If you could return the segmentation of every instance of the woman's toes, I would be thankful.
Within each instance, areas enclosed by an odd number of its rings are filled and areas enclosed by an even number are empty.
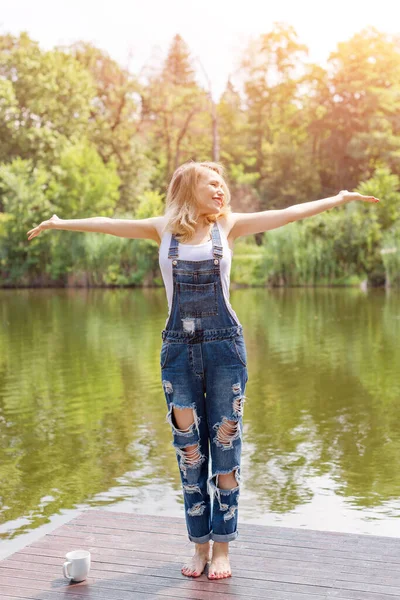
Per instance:
[[[223,572],[218,571],[214,574],[213,578],[218,579],[226,578],[231,576],[231,573],[227,571],[223,571]]]

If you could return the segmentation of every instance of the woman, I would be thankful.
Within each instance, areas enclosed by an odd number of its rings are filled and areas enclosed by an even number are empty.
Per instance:
[[[234,240],[240,236],[264,232],[319,213],[330,208],[355,200],[378,202],[375,197],[342,191],[337,196],[292,206],[285,209],[248,213],[231,213],[230,194],[224,178],[224,170],[219,162],[191,162],[181,165],[174,173],[168,188],[165,215],[139,220],[124,220],[100,217],[71,220],[60,220],[56,215],[28,232],[29,240],[45,229],[57,229],[106,233],[129,238],[149,238],[159,243],[159,262],[166,289],[169,312],[162,335],[161,362],[162,382],[168,408],[167,419],[171,427],[183,489],[186,521],[189,539],[195,544],[194,556],[181,568],[185,576],[199,577],[209,562],[208,579],[217,579],[231,576],[228,546],[237,536],[243,408],[248,377],[246,349],[241,324],[229,301],[230,271]],[[209,460],[211,454],[211,473],[209,477]],[[213,544],[210,558],[210,540]]]

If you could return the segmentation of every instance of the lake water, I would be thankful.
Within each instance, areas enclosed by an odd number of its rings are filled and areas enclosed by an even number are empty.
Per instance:
[[[0,290],[0,559],[75,516],[79,510],[93,507],[135,513],[184,516],[181,486],[160,376],[159,355],[167,311],[164,289],[52,289],[48,290]],[[249,379],[246,390],[239,527],[241,522],[400,537],[400,291],[318,288],[277,289],[251,288],[231,291],[231,302],[243,325],[247,347]]]

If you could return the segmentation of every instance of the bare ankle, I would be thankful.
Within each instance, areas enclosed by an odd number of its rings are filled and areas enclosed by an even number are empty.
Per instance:
[[[195,552],[199,554],[206,554],[209,552],[210,548],[210,543],[209,541],[201,544],[195,543]]]
[[[216,555],[226,555],[226,557],[229,553],[229,542],[214,542],[213,545],[213,554]]]

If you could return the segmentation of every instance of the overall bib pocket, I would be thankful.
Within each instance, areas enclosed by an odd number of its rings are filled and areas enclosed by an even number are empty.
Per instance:
[[[217,315],[218,312],[216,282],[204,284],[194,284],[177,282],[177,294],[179,305],[179,309],[181,318],[188,317],[198,318]]]

